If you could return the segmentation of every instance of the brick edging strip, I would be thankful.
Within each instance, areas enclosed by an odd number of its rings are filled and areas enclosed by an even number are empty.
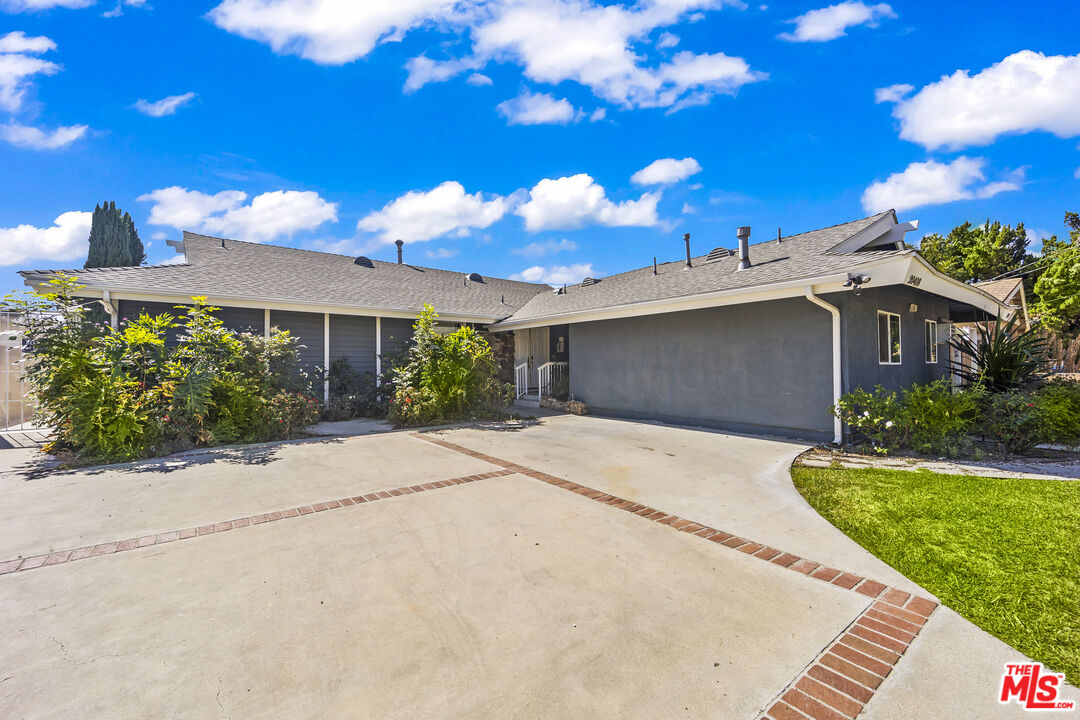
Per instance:
[[[913,641],[939,603],[886,585],[880,582],[847,572],[674,515],[443,440],[414,432],[414,437],[533,478],[683,532],[702,538],[818,580],[858,593],[875,600],[788,686],[761,717],[773,720],[842,720],[858,714]]]
[[[59,564],[192,538],[301,516],[334,509],[471,482],[478,480],[509,475],[514,472],[505,469],[391,489],[367,494],[322,502],[179,530],[78,547],[77,548],[0,562],[0,576]]]
[[[757,717],[761,720],[839,720],[856,717],[870,700],[882,682],[901,659],[939,604],[896,589],[889,589],[875,602],[869,606],[822,651],[817,658],[770,702],[769,709]]]

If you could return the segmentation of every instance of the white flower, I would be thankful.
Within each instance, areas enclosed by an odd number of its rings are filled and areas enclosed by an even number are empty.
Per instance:
[[[885,428],[888,429],[892,427],[893,426],[893,422],[891,421],[887,421],[885,424]]]
[[[869,411],[864,411],[863,416],[865,417],[869,417]]]

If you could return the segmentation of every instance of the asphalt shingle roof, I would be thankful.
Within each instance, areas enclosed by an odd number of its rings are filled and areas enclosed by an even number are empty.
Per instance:
[[[1002,303],[1006,303],[1009,298],[1016,292],[1017,288],[1022,282],[1022,278],[1012,278],[1000,280],[975,283],[976,287],[994,297]]]
[[[739,272],[737,254],[710,261],[704,255],[692,259],[693,268],[685,269],[685,261],[658,264],[656,276],[651,266],[603,278],[588,286],[568,286],[564,295],[551,292],[535,295],[507,320],[512,322],[538,319],[568,313],[752,287],[828,274],[884,258],[911,253],[910,250],[866,250],[853,253],[829,253],[830,249],[892,212],[891,210],[867,218],[783,238],[781,243],[774,240],[750,245],[751,268]]]
[[[373,268],[354,264],[355,257],[285,247],[231,240],[184,233],[185,264],[34,272],[62,272],[76,276],[89,288],[105,288],[115,292],[121,291],[264,299],[287,303],[309,303],[370,308],[415,313],[427,302],[443,315],[473,316],[492,320],[506,317],[538,293],[551,291],[547,285],[484,277],[482,282],[466,281],[464,273],[372,260]]]

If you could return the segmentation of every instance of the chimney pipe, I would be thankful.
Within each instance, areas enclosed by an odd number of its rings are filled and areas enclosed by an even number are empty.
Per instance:
[[[737,235],[739,242],[739,263],[738,270],[744,270],[751,267],[751,263],[749,257],[749,244],[748,242],[751,232],[750,226],[742,226],[737,229]]]
[[[394,242],[397,247],[397,264],[403,264],[403,260],[402,249],[404,242],[400,238]]]
[[[685,232],[684,238],[686,253],[686,263],[685,268],[692,268],[691,258],[690,243],[690,234]]]

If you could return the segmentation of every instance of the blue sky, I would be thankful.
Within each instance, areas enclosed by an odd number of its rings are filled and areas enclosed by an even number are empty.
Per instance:
[[[1061,232],[1063,212],[1080,209],[1080,62],[1075,32],[1080,6],[1068,3],[964,3],[919,2],[755,4],[712,0],[650,0],[625,4],[578,0],[400,0],[392,4],[328,0],[230,0],[207,2],[0,0],[0,292],[20,286],[15,269],[82,266],[89,215],[96,203],[111,199],[133,216],[153,263],[176,257],[164,241],[186,230],[392,260],[396,236],[405,239],[408,262],[560,283],[680,258],[683,232],[691,232],[695,252],[735,245],[735,226],[752,225],[755,240],[827,226],[897,206],[901,220],[920,219],[919,236],[969,220],[1024,221],[1035,237]]]

